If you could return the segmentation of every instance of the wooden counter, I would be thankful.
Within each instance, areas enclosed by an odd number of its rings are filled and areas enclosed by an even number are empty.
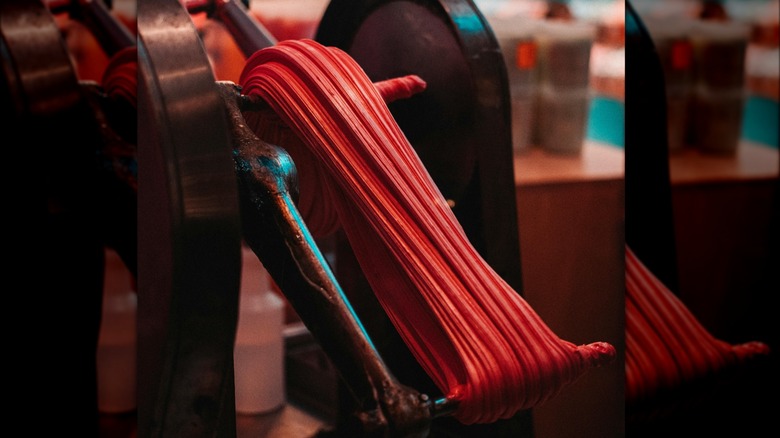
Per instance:
[[[623,352],[623,228],[624,224],[623,149],[591,142],[586,144],[579,156],[552,155],[536,148],[515,158],[518,209],[525,297],[558,336],[576,343],[604,340],[613,343]],[[681,297],[687,306],[716,337],[734,343],[759,340],[776,345],[771,323],[774,319],[770,296],[779,290],[778,237],[780,224],[778,214],[778,175],[780,168],[777,149],[743,141],[734,156],[718,156],[687,149],[671,154],[670,167]],[[623,416],[622,365],[615,369],[597,369],[586,375],[558,396],[534,410],[537,438],[621,436]]]
[[[580,154],[576,155],[554,154],[538,148],[532,148],[522,154],[516,155],[514,159],[515,181],[518,187],[552,184],[612,180],[622,180],[624,169],[624,154],[623,149],[606,144],[590,141],[586,141]]]
[[[677,186],[689,184],[706,184],[722,182],[729,182],[740,183],[748,181],[769,180],[776,179],[780,170],[780,163],[778,157],[778,150],[773,148],[748,142],[741,142],[734,156],[726,156],[707,154],[702,153],[694,149],[684,149],[670,155],[670,175],[673,186]]]
[[[763,401],[773,396],[778,383],[777,364],[777,313],[776,296],[780,288],[780,262],[778,258],[780,227],[780,194],[778,190],[778,149],[743,142],[735,157],[721,157],[700,154],[691,150],[670,156],[670,166],[680,298],[708,331],[718,339],[734,344],[755,341],[766,342],[774,351],[768,361],[749,369],[737,392],[725,395],[726,405],[721,411],[722,420],[717,422],[719,430],[739,430],[746,436],[759,436],[749,430],[762,432],[776,427],[775,405]],[[711,424],[711,417],[703,417],[703,425]],[[738,399],[738,404],[727,403]]]
[[[685,150],[670,157],[670,167],[681,298],[702,323],[717,337],[733,342],[752,340],[769,340],[770,312],[770,294],[777,294],[780,271],[776,266],[778,224],[778,177],[780,162],[777,149],[743,142],[734,157],[705,155],[693,150]]]
[[[577,344],[604,341],[612,343],[619,351],[618,361],[609,366],[591,370],[553,399],[534,409],[536,438],[599,438],[620,437],[624,435],[623,359],[624,271],[624,214],[623,149],[614,146],[587,141],[580,156],[556,155],[536,148],[515,158],[515,170],[524,294],[527,301],[559,337]]]

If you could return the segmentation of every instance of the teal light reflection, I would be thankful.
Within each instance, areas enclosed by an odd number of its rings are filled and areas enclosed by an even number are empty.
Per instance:
[[[469,14],[467,15],[457,16],[453,17],[453,21],[456,27],[464,33],[475,33],[483,31],[484,26],[478,15],[474,14]]]
[[[312,253],[318,262],[323,268],[325,274],[335,287],[341,299],[354,319],[360,331],[373,350],[378,352],[369,335],[337,281],[325,258],[305,224],[289,194],[282,195],[285,204],[293,219],[298,226],[301,232],[301,238],[304,239],[308,247],[311,248]]]

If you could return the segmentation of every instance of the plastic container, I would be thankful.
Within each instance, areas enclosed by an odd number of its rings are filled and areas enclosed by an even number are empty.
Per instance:
[[[691,32],[691,41],[693,49],[695,72],[692,101],[692,141],[696,148],[703,152],[725,155],[732,155],[736,153],[741,135],[742,118],[745,104],[745,58],[750,29],[746,24],[730,21],[697,21],[693,26]]]
[[[537,39],[539,59],[539,77],[536,108],[538,120],[536,138],[540,147],[547,151],[566,154],[579,154],[582,150],[587,128],[590,97],[590,56],[596,32],[596,26],[590,23],[574,21],[544,20],[537,23]]]
[[[705,90],[699,90],[693,103],[692,120],[692,128],[696,147],[703,152],[715,154],[732,155],[736,153],[741,138],[743,114],[746,99],[742,90],[734,90],[730,93],[725,91],[721,91],[709,93]]]
[[[537,72],[537,46],[534,35],[536,21],[522,17],[513,17],[501,18],[495,17],[489,19],[489,24],[500,46],[505,63],[510,90],[513,150],[517,155],[530,151],[533,127],[535,123],[534,98],[536,90]]]
[[[284,322],[284,300],[272,290],[267,272],[252,251],[244,246],[242,250],[242,275],[238,325],[234,352],[235,398],[237,413],[251,415],[265,413],[278,409],[285,403],[286,397],[285,387],[283,330]]]
[[[96,357],[98,389],[98,410],[104,413],[121,413],[134,411],[137,407],[136,392],[136,366],[137,338],[136,329],[137,295],[133,287],[132,276],[116,252],[107,248],[105,252],[105,266],[102,314]]]
[[[540,144],[543,149],[549,152],[561,154],[579,154],[582,149],[588,123],[590,98],[587,90],[579,90],[567,93],[556,91],[549,87],[543,87],[539,93],[539,110],[537,114]]]

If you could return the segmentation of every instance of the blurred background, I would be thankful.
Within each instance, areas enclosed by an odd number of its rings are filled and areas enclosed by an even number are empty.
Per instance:
[[[514,183],[524,297],[559,336],[576,343],[610,341],[623,355],[625,80],[625,3],[621,0],[474,0],[500,45],[509,86]],[[758,339],[775,345],[772,322],[776,309],[771,298],[777,289],[778,219],[778,104],[780,89],[777,0],[631,0],[651,35],[664,71],[669,168],[680,297],[714,336],[735,343]],[[268,396],[260,401],[237,398],[238,407],[238,436],[280,436],[279,424],[289,433],[309,434],[331,421],[337,392],[335,370],[325,355],[308,344],[297,345],[303,331],[299,317],[245,245],[242,254],[242,301],[257,305],[242,314],[274,323],[260,327],[240,324],[240,340],[276,349],[277,355],[249,361],[273,371],[273,386],[261,389]],[[102,327],[98,341],[98,403],[101,437],[135,436],[136,283],[119,254],[108,246],[103,253]],[[621,366],[593,370],[557,397],[532,412],[536,437],[542,438],[623,436],[623,376]],[[244,2],[248,10],[277,40],[315,37],[328,0],[253,0]],[[111,58],[85,23],[62,12],[53,15],[78,81],[100,84]],[[246,59],[225,26],[203,13],[191,15],[216,79],[237,82]],[[112,16],[135,38],[138,0],[107,1]],[[335,250],[328,240],[319,243],[332,264]],[[259,340],[245,337],[245,330],[273,333]],[[236,354],[237,367],[247,363]]]

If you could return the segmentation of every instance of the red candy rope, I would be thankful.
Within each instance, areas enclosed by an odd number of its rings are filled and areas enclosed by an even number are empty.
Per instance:
[[[651,399],[657,394],[678,388],[684,385],[717,373],[759,355],[768,354],[768,345],[758,342],[751,342],[734,346],[713,337],[697,320],[681,301],[654,276],[630,249],[626,247],[626,352],[625,365],[627,402],[634,403]]]
[[[261,96],[275,112],[275,116],[246,113],[247,121],[264,140],[281,145],[291,154],[301,178],[301,213],[312,230],[331,231],[335,223],[343,228],[378,300],[419,363],[446,396],[460,401],[455,417],[463,423],[486,423],[510,416],[548,400],[590,368],[612,361],[615,356],[614,346],[601,342],[580,346],[560,339],[519,295],[481,257],[467,239],[459,223],[381,98],[408,92],[383,89],[381,95],[356,62],[343,51],[308,40],[287,40],[251,55],[239,80],[245,94]],[[307,201],[307,190],[311,190],[320,198]],[[382,85],[402,88],[407,82]],[[419,88],[421,80],[410,79]],[[279,120],[289,128],[280,129]]]
[[[116,53],[110,60],[103,74],[101,82],[104,90],[109,96],[125,100],[130,103],[133,107],[137,108],[137,48],[135,46],[125,48]]]

